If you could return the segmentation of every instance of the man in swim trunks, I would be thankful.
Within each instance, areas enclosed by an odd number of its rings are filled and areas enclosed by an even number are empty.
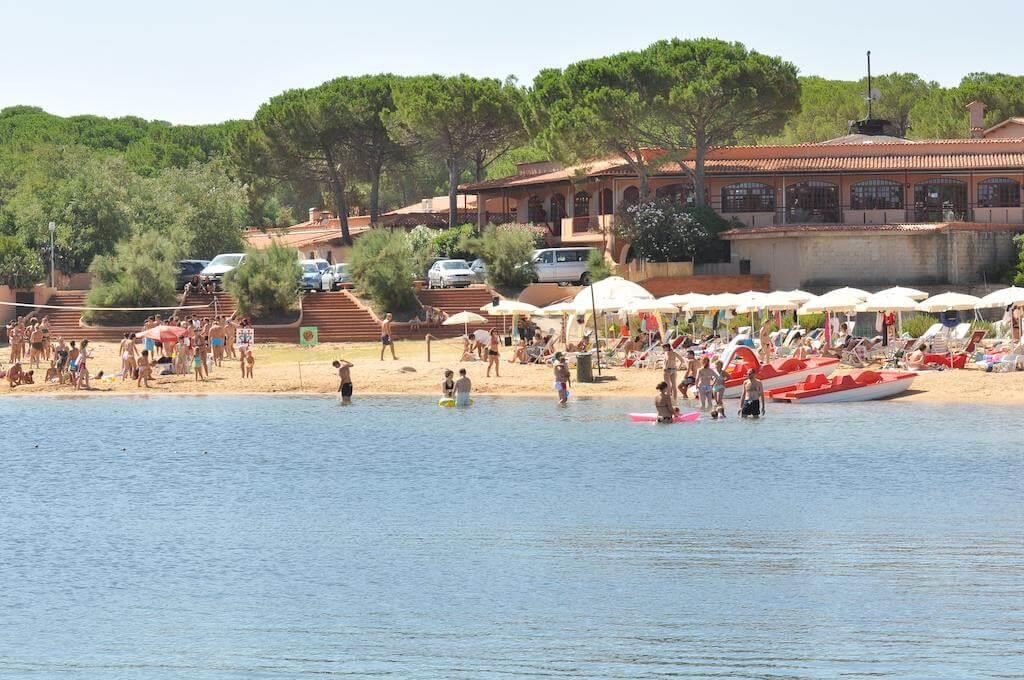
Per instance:
[[[554,365],[554,385],[559,397],[559,403],[563,405],[567,404],[571,382],[571,378],[565,355],[560,352],[555,355],[556,361]]]
[[[456,405],[462,407],[469,406],[472,387],[471,380],[468,378],[466,369],[463,368],[459,370],[459,379],[455,381],[454,389]]]
[[[225,330],[220,317],[216,317],[210,327],[208,332],[212,353],[213,363],[217,366],[221,366],[224,355],[225,335]]]
[[[745,418],[748,417],[758,418],[765,414],[765,399],[763,383],[757,378],[755,369],[750,369],[747,375],[747,379],[744,383],[741,399],[741,406],[740,415]]]
[[[697,359],[693,350],[687,350],[684,377],[681,385],[680,390],[684,399],[688,398],[687,393],[688,388],[696,384],[697,375],[700,369],[700,361]]]
[[[387,313],[384,320],[381,323],[381,340],[382,346],[379,359],[383,362],[385,350],[390,347],[390,349],[393,360],[397,360],[392,337],[392,330],[393,316],[391,313]]]
[[[350,369],[355,365],[345,360],[334,360],[331,365],[338,371],[339,381],[339,386],[338,391],[342,396],[342,404],[346,405],[351,404],[351,399],[353,392],[353,384],[351,378]]]
[[[664,343],[662,347],[665,353],[665,361],[663,373],[663,378],[669,387],[669,393],[674,403],[678,401],[678,372],[682,362],[682,357],[676,352],[669,343]]]

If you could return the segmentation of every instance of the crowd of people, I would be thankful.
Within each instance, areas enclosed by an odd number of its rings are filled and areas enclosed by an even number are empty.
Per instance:
[[[163,318],[157,315],[146,318],[139,332],[125,332],[118,346],[120,369],[116,374],[104,376],[103,370],[90,375],[89,364],[93,356],[88,339],[67,341],[63,336],[52,337],[48,317],[17,317],[5,325],[10,349],[7,368],[0,366],[0,377],[6,380],[10,388],[39,382],[38,372],[46,371],[41,382],[70,386],[76,389],[89,389],[91,379],[135,381],[138,387],[148,388],[157,375],[194,375],[196,381],[207,381],[213,368],[222,366],[225,360],[238,360],[242,379],[253,379],[255,360],[252,344],[245,329],[252,329],[249,320],[219,315],[211,317],[188,316]]]

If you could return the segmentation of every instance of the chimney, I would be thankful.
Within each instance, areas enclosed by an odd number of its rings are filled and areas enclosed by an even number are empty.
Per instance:
[[[984,103],[978,100],[973,100],[966,107],[969,112],[969,117],[970,133],[972,138],[977,139],[983,138],[985,129],[984,120],[985,111],[987,107]]]
[[[319,223],[323,210],[319,208],[309,208],[309,222],[314,223]]]

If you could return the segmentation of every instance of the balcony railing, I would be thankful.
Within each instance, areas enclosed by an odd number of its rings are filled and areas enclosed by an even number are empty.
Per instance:
[[[787,224],[814,224],[837,223],[841,222],[841,210],[837,207],[832,208],[815,208],[811,209],[797,208],[785,208],[780,222]]]

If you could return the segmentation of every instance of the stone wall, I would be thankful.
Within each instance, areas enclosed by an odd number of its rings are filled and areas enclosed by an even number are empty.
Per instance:
[[[764,274],[770,276],[774,286],[780,289],[850,286],[867,287],[899,284],[916,285],[969,285],[981,282],[984,269],[1012,260],[1016,252],[1013,233],[1006,231],[953,231],[903,232],[876,232],[868,234],[812,234],[774,238],[738,239],[731,242],[734,260],[749,260],[751,274]]]

